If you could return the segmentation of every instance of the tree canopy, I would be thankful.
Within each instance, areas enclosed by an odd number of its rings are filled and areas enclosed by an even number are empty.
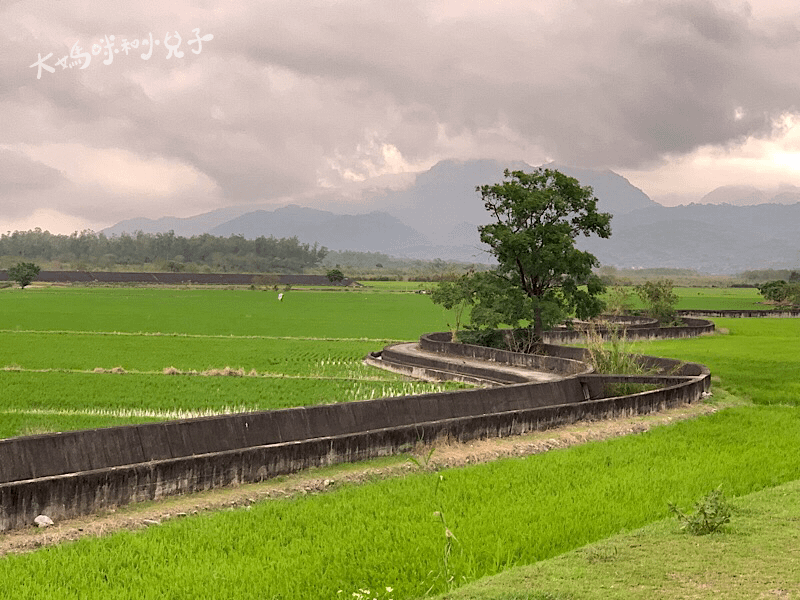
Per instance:
[[[605,289],[600,279],[592,270],[600,265],[595,255],[575,248],[575,240],[579,235],[609,238],[611,214],[598,211],[596,198],[591,187],[582,185],[575,179],[555,170],[539,168],[531,173],[505,170],[503,183],[477,187],[486,208],[493,217],[493,223],[479,227],[481,240],[488,245],[499,264],[493,272],[481,276],[476,295],[477,304],[472,313],[472,324],[492,326],[502,323],[516,327],[525,321],[532,323],[534,336],[539,340],[544,330],[571,314],[584,320],[601,313],[603,303],[599,295]]]
[[[775,280],[763,284],[758,288],[762,296],[767,300],[781,306],[793,306],[800,305],[800,285],[797,281]]]
[[[327,271],[326,274],[327,279],[332,283],[339,283],[344,281],[345,277],[344,273],[339,269],[335,268]]]
[[[7,271],[7,275],[10,280],[15,281],[23,288],[30,284],[38,275],[40,271],[40,267],[33,263],[27,262],[21,262],[11,267]]]
[[[327,248],[302,243],[295,237],[279,239],[261,236],[251,241],[238,234],[225,237],[203,234],[187,238],[177,235],[173,232],[150,234],[140,232],[108,237],[104,234],[90,231],[76,232],[70,235],[57,235],[37,229],[31,231],[0,234],[0,260],[11,257],[44,262],[58,262],[78,270],[91,268],[108,269],[121,267],[150,265],[157,270],[177,271],[207,269],[224,272],[302,272],[304,268],[318,266],[328,253]]]

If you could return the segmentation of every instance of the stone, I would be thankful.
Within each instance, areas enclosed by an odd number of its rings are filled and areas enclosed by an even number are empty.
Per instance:
[[[34,519],[34,523],[40,528],[47,527],[55,525],[54,524],[53,520],[49,517],[45,515],[39,515]]]

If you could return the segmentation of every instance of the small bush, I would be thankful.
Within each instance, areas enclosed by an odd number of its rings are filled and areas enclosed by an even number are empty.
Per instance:
[[[674,514],[681,523],[681,529],[688,531],[694,535],[706,535],[720,530],[722,526],[730,522],[731,514],[731,507],[724,495],[720,486],[695,503],[695,514],[688,514],[683,512],[673,503],[668,504],[670,512]]]
[[[615,316],[627,314],[633,309],[633,302],[632,293],[629,288],[619,285],[612,288],[608,295],[606,302],[606,312]]]
[[[673,290],[673,282],[667,279],[656,281],[647,281],[643,284],[635,286],[636,292],[646,307],[646,312],[648,316],[658,319],[662,326],[670,326],[679,324],[675,308],[679,299],[677,295]]]

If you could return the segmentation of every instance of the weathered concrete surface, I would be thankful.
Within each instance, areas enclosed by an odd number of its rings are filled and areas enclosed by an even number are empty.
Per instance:
[[[555,381],[564,377],[565,373],[557,373],[554,368],[546,370],[538,370],[533,367],[504,363],[496,360],[475,358],[467,354],[457,355],[425,350],[421,343],[402,343],[389,346],[377,355],[373,355],[365,359],[368,364],[409,375],[414,378],[438,380],[456,380],[480,384],[496,385],[503,384]]]

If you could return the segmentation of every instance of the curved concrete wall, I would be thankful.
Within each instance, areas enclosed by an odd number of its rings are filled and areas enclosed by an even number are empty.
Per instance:
[[[138,283],[178,285],[188,284],[207,285],[252,285],[265,274],[168,272],[115,272],[93,271],[40,271],[35,281],[39,282],[60,283],[134,284]],[[282,285],[345,286],[357,285],[355,281],[346,278],[340,282],[332,282],[324,275],[280,274],[274,274],[275,283]],[[0,272],[0,281],[7,281],[7,270]]]
[[[547,383],[526,383],[488,388],[167,422],[0,440],[0,530],[30,526],[37,515],[44,513],[57,520],[129,502],[156,499],[171,494],[197,491],[225,485],[256,481],[316,465],[354,461],[408,450],[417,442],[445,435],[461,440],[492,436],[502,436],[561,425],[587,418],[595,419],[646,412],[697,400],[710,386],[710,373],[705,366],[645,357],[675,372],[668,376],[635,378],[664,388],[617,398],[602,398],[604,385],[620,378],[582,373]],[[559,357],[554,345],[547,360],[506,356],[511,363],[557,364],[573,368],[577,348],[563,348]],[[449,333],[423,336],[433,344],[457,352],[474,352],[439,341]]]
[[[800,310],[776,309],[769,310],[681,310],[677,312],[681,315],[699,317],[742,318],[796,318],[800,317]]]
[[[705,319],[699,318],[692,318],[687,316],[682,318],[684,326],[668,327],[659,327],[656,320],[652,320],[648,323],[640,323],[633,326],[624,326],[625,338],[630,340],[653,339],[676,339],[688,337],[693,337],[714,331],[715,327],[713,323]],[[546,332],[544,336],[544,341],[551,344],[578,343],[585,339],[585,333],[577,328],[573,330],[557,330]],[[612,332],[599,328],[598,333],[603,337],[607,337]]]
[[[528,368],[540,371],[547,371],[564,375],[572,375],[592,371],[583,361],[583,354],[578,358],[565,357],[554,353],[548,352],[544,354],[524,354],[486,347],[452,342],[450,333],[429,333],[420,337],[420,348],[427,351],[479,359],[492,363],[499,363]]]

